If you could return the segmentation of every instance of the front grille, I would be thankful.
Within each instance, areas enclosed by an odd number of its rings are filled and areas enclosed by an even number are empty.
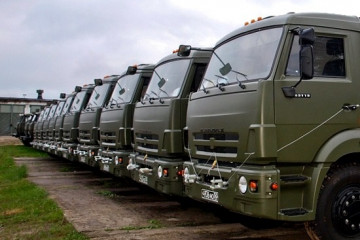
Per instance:
[[[193,133],[193,139],[194,145],[197,151],[197,154],[203,154],[207,155],[216,153],[224,155],[225,154],[232,157],[236,156],[238,151],[239,137],[239,133],[227,133],[222,132],[220,133]]]
[[[88,130],[83,130],[79,131],[79,138],[83,140],[90,140],[91,134],[92,133]]]
[[[153,150],[157,150],[159,142],[158,143],[159,137],[157,134],[153,134],[135,133],[136,137],[135,141],[137,142],[139,148]]]

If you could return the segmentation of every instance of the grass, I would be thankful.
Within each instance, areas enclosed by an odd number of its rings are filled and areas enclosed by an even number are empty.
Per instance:
[[[0,239],[23,239],[27,240],[38,239],[63,239],[68,240],[72,239],[79,240],[88,239],[85,235],[78,233],[71,224],[67,222],[62,211],[53,200],[49,199],[47,192],[26,180],[27,171],[25,166],[16,166],[12,157],[46,157],[47,154],[25,146],[0,146]]]

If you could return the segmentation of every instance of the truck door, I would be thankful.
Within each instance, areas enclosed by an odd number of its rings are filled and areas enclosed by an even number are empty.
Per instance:
[[[347,127],[347,124],[356,121],[354,114],[347,114],[341,109],[346,104],[357,104],[357,98],[354,90],[353,92],[354,85],[351,78],[351,73],[349,63],[353,53],[345,51],[349,48],[350,40],[344,33],[337,35],[329,33],[320,34],[315,31],[316,35],[315,42],[313,45],[314,65],[314,77],[310,80],[303,80],[296,88],[296,92],[295,97],[291,98],[285,96],[282,90],[283,87],[293,86],[300,80],[299,67],[299,52],[300,48],[298,35],[294,33],[289,33],[288,45],[289,49],[280,61],[279,71],[281,72],[274,82],[275,110],[275,122],[277,131],[278,157],[278,161],[283,162],[310,162],[323,143],[333,135]]]

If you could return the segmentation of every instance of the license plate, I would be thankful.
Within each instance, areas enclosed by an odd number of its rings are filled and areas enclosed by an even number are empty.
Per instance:
[[[148,177],[144,175],[140,174],[139,177],[139,182],[146,184],[148,184]]]
[[[108,164],[104,164],[103,166],[103,170],[109,172],[109,165]]]
[[[65,153],[62,154],[63,158],[67,158],[67,154]]]
[[[219,193],[217,192],[204,189],[201,190],[202,198],[203,199],[207,200],[218,203],[218,201]]]
[[[80,159],[80,161],[85,163],[85,156],[81,156]]]

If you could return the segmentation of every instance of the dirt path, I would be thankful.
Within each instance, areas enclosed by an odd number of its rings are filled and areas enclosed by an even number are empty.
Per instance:
[[[51,158],[17,158],[16,163],[20,165],[26,165],[28,169],[28,176],[29,180],[46,189],[50,195],[64,211],[65,216],[75,227],[79,232],[83,232],[93,239],[132,239],[136,240],[149,239],[163,240],[188,239],[234,239],[283,240],[287,239],[296,240],[308,240],[302,225],[298,224],[285,224],[274,229],[252,230],[243,226],[239,221],[242,217],[227,212],[217,207],[193,202],[182,204],[178,201],[153,191],[135,183],[130,180],[115,178],[104,173],[94,172],[86,166],[64,160]]]
[[[0,136],[0,146],[9,145],[23,145],[21,141],[17,138],[10,136]]]

